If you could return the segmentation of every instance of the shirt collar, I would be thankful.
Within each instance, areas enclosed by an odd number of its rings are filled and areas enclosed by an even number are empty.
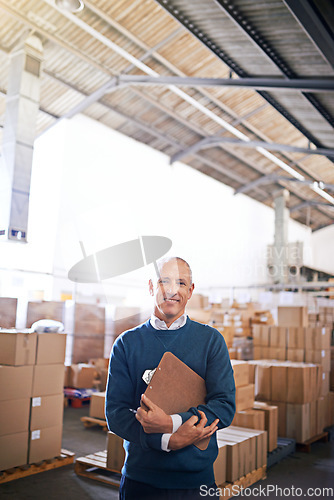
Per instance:
[[[168,328],[165,322],[166,321],[161,320],[158,318],[153,314],[151,316],[150,323],[153,328],[157,330],[176,330],[184,326],[187,320],[187,315],[185,312],[184,314],[174,321]]]

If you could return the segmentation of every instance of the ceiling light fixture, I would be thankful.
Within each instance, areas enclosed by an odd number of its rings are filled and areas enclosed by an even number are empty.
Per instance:
[[[75,13],[82,11],[84,7],[84,2],[81,0],[55,0],[55,3],[57,7],[68,12]]]

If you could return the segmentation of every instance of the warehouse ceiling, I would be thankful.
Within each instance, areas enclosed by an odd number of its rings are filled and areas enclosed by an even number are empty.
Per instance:
[[[3,125],[11,55],[30,34],[39,35],[44,47],[40,106],[37,129],[38,136],[62,119],[82,113],[168,155],[172,163],[178,160],[234,189],[236,194],[243,193],[269,206],[273,205],[273,192],[286,187],[290,193],[289,206],[291,217],[315,230],[334,223],[334,4],[325,0],[176,0],[84,0],[84,9],[74,13],[59,7],[59,0],[34,0],[0,0],[0,117]]]

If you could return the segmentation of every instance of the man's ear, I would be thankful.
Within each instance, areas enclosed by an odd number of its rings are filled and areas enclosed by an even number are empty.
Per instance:
[[[189,287],[188,299],[188,301],[191,297],[193,293],[194,289],[194,284],[193,282],[190,288]]]
[[[152,280],[150,278],[149,283],[149,292],[151,296],[154,296],[154,288]]]

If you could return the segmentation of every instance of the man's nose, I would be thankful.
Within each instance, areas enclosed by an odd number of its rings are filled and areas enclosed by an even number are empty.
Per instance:
[[[166,293],[171,296],[175,295],[178,291],[178,286],[177,284],[169,283],[166,288]]]

